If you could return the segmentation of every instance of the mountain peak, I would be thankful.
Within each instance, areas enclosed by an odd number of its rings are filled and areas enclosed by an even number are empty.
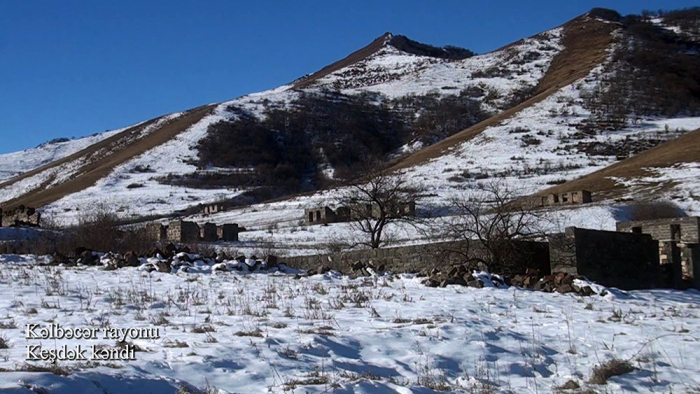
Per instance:
[[[395,36],[390,33],[386,33],[383,37],[387,36],[388,44],[403,52],[409,53],[422,56],[434,57],[444,59],[455,60],[459,60],[471,57],[475,55],[473,51],[463,48],[449,45],[441,47],[437,47],[412,40],[403,35],[397,35]]]
[[[296,80],[293,84],[294,88],[303,88],[309,85],[315,81],[333,72],[363,60],[374,54],[383,48],[390,46],[402,52],[421,56],[425,56],[451,60],[461,60],[475,55],[475,53],[467,49],[449,45],[442,47],[437,47],[415,41],[403,35],[395,35],[391,32],[387,32],[373,40],[370,44],[352,53],[346,57],[327,66],[316,72]]]

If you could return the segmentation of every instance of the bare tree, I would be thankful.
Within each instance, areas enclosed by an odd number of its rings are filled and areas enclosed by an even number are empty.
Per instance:
[[[517,200],[517,195],[502,183],[494,181],[487,183],[480,183],[470,192],[451,201],[457,214],[449,219],[446,224],[441,224],[440,238],[455,242],[447,243],[443,253],[460,255],[464,260],[487,265],[479,268],[508,275],[519,268],[514,265],[519,263],[516,259],[523,257],[524,252],[517,241],[536,238],[544,235],[541,226],[543,218],[541,213],[537,212],[529,200]]]
[[[401,222],[414,224],[417,220],[415,214],[415,200],[418,190],[407,186],[404,174],[393,174],[377,173],[352,185],[343,197],[342,202],[344,206],[339,210],[344,210],[345,214],[349,216],[351,225],[354,229],[368,237],[356,243],[374,248],[378,248],[386,242],[386,229],[388,224]]]

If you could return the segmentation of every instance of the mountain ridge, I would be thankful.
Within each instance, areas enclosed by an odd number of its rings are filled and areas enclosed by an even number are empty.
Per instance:
[[[252,203],[308,190],[321,195],[363,174],[358,164],[377,160],[392,171],[408,171],[428,183],[427,174],[439,172],[439,189],[446,197],[461,187],[456,182],[476,182],[484,176],[499,176],[526,185],[526,194],[546,189],[548,182],[567,182],[611,164],[614,157],[594,154],[597,145],[605,146],[607,121],[590,122],[598,112],[591,110],[591,95],[605,94],[614,52],[625,45],[626,26],[634,26],[635,20],[618,22],[598,13],[585,13],[557,27],[481,55],[453,47],[438,48],[387,33],[344,58],[285,86],[172,115],[173,119],[158,118],[133,127],[121,137],[89,147],[0,183],[1,202],[6,205],[44,205],[47,211],[74,221],[81,207],[102,199],[133,216],[159,216],[213,201],[243,200]],[[661,122],[647,131],[625,122],[615,125],[626,138],[645,139],[669,124]],[[478,151],[493,151],[486,166],[479,166]],[[679,131],[656,138],[649,146],[683,134]],[[280,192],[262,192],[283,183],[292,186]],[[445,204],[446,198],[426,200],[426,204]],[[116,141],[122,141],[116,149],[100,149]],[[497,149],[514,149],[510,157]],[[695,120],[689,120],[686,127],[697,128]],[[203,148],[212,149],[221,151],[212,156]],[[128,148],[140,140],[140,148]],[[133,134],[139,137],[121,138]]]

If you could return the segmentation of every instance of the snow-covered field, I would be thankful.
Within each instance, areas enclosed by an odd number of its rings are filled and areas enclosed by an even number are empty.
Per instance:
[[[571,380],[596,392],[690,392],[700,389],[700,337],[700,292],[694,291],[651,290],[626,293],[608,288],[605,294],[585,298],[508,288],[427,288],[411,275],[353,279],[330,274],[296,279],[286,274],[212,273],[203,268],[202,273],[150,274],[132,267],[108,272],[95,267],[66,268],[33,266],[42,257],[2,255],[0,275],[0,336],[9,347],[0,351],[0,388],[1,392],[98,393],[174,393],[179,387],[216,388],[222,393],[292,392],[383,393],[428,393],[437,391],[493,393],[500,392],[530,393],[551,392]],[[144,339],[127,338],[126,342],[139,348],[132,361],[27,362],[28,346],[40,345],[43,350],[100,345],[115,346],[117,339],[103,339],[105,329],[154,328],[159,334],[139,332]],[[65,328],[97,328],[94,339],[27,339],[27,323],[44,327],[52,323]],[[614,358],[629,361],[635,369],[600,385],[587,383],[595,366]],[[27,372],[29,364],[71,374],[59,376],[49,372]]]

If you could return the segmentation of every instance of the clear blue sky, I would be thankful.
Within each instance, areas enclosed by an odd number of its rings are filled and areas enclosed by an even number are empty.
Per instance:
[[[56,137],[76,137],[125,126],[164,114],[279,86],[347,55],[387,31],[434,45],[457,45],[482,53],[558,25],[597,6],[616,9],[623,14],[638,13],[643,9],[674,9],[698,5],[691,1],[661,0],[597,1],[411,1],[181,1],[177,0],[61,1],[0,0],[0,153],[29,148]]]

